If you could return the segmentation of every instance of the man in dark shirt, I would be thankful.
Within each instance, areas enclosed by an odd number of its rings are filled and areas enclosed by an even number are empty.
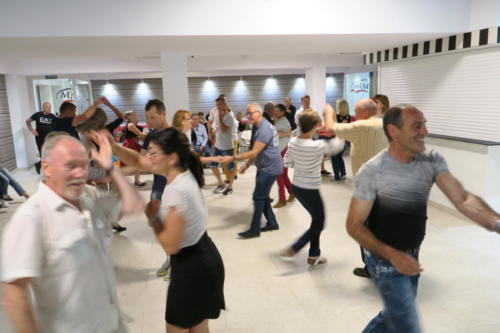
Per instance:
[[[451,174],[443,157],[436,150],[426,150],[424,140],[427,134],[426,121],[422,112],[410,105],[401,105],[389,109],[384,116],[383,123],[385,133],[390,142],[389,146],[363,165],[356,176],[353,196],[347,218],[347,232],[363,247],[367,267],[374,283],[383,298],[384,308],[368,325],[363,332],[395,332],[416,333],[421,332],[415,301],[419,277],[422,268],[418,260],[419,249],[425,234],[427,215],[427,201],[434,181],[460,212],[488,230],[500,233],[500,215],[493,210],[480,198],[466,191],[455,177]]]
[[[54,124],[57,119],[55,115],[51,113],[52,105],[48,102],[44,102],[42,105],[42,111],[34,113],[33,115],[26,120],[26,124],[31,133],[35,136],[36,144],[41,158],[41,151],[46,135],[50,133],[53,129]],[[39,161],[35,163],[35,167],[38,173],[40,173],[41,162]],[[37,128],[33,130],[32,124],[34,120]]]
[[[263,117],[269,122],[273,125],[274,125],[274,120],[273,122],[274,114],[274,104],[271,102],[269,102],[264,105],[263,113]]]
[[[296,108],[291,102],[291,98],[290,97],[286,97],[285,100],[286,111],[285,115],[289,122],[292,128],[292,130],[295,130],[297,126],[295,122],[295,118]]]
[[[108,100],[104,97],[99,97],[95,102],[80,115],[76,115],[76,105],[70,102],[66,101],[62,103],[59,109],[59,116],[55,122],[54,129],[56,131],[62,131],[67,133],[71,136],[77,139],[80,139],[76,127],[92,117],[96,111],[99,105],[103,104]]]

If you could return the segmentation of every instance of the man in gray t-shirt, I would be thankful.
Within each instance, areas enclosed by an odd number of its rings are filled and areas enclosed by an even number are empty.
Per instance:
[[[395,332],[416,333],[421,332],[415,302],[419,275],[422,269],[418,260],[419,247],[424,238],[427,215],[427,203],[431,187],[435,182],[461,213],[490,231],[500,232],[500,215],[494,211],[480,198],[464,190],[459,181],[450,173],[443,157],[434,150],[426,151],[424,139],[427,134],[426,121],[422,112],[410,105],[401,105],[389,109],[384,116],[384,130],[390,142],[389,148],[382,151],[362,166],[355,179],[354,191],[347,219],[347,231],[364,249],[367,268],[384,301],[384,309],[368,325],[363,332]]]
[[[276,129],[263,116],[263,111],[259,104],[249,104],[247,108],[247,116],[253,126],[251,144],[251,150],[247,152],[231,157],[225,157],[221,160],[226,163],[236,160],[249,160],[239,170],[242,175],[254,161],[257,167],[256,183],[253,195],[254,207],[254,211],[251,224],[249,230],[239,233],[240,238],[248,238],[259,237],[261,232],[278,230],[279,228],[276,218],[272,210],[269,194],[273,184],[282,171],[283,166],[280,153],[278,150],[278,135]],[[260,221],[263,213],[267,220],[266,226],[260,228]]]

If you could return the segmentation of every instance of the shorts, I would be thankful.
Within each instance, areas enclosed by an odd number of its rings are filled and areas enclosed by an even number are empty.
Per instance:
[[[216,147],[214,147],[214,151],[212,155],[213,156],[234,156],[234,149],[222,150],[221,150]],[[234,161],[226,165],[229,171],[233,171],[235,166]],[[216,162],[212,162],[209,164],[210,168],[217,168],[219,165],[220,164]]]

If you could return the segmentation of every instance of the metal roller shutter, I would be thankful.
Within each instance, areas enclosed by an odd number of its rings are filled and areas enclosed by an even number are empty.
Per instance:
[[[4,75],[0,75],[0,153],[1,161],[2,165],[6,167],[10,170],[16,169],[16,161],[15,152],[12,133],[10,117],[8,105],[6,88]]]

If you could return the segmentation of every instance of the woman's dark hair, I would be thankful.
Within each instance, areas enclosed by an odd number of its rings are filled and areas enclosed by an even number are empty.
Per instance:
[[[185,170],[189,169],[195,178],[200,188],[205,184],[203,172],[203,167],[198,154],[191,150],[188,139],[185,134],[172,127],[166,129],[156,131],[151,134],[151,141],[160,147],[163,153],[167,155],[174,153],[176,153],[178,157],[178,162],[176,166],[180,169]]]

